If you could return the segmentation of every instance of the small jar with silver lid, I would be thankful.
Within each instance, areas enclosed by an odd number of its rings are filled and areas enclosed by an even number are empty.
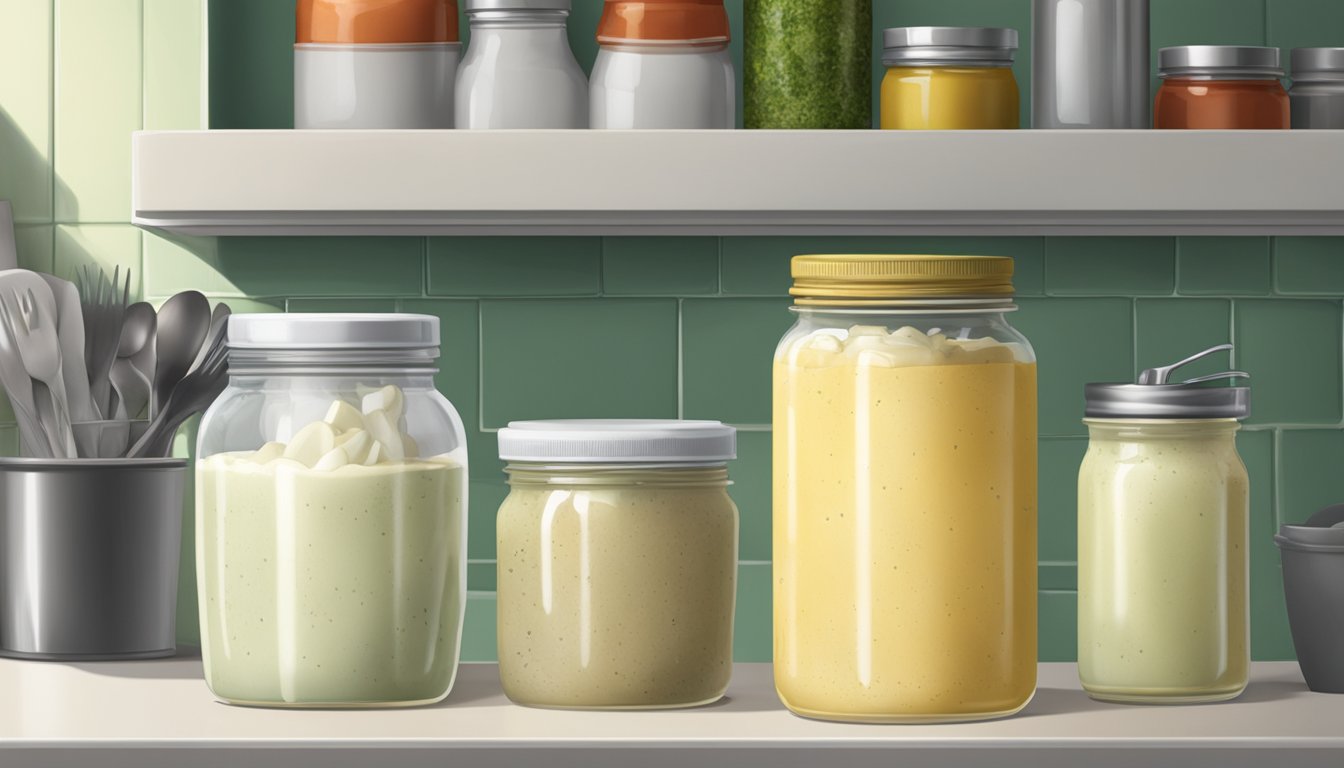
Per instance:
[[[928,130],[1015,129],[1020,128],[1020,95],[1012,67],[1018,44],[1018,33],[1015,29],[967,27],[904,27],[886,29],[883,34],[883,63],[888,67],[881,86],[881,128]]]
[[[1214,381],[1249,378],[1245,373],[1233,371],[1171,383],[1170,373],[1189,363],[1233,347],[1223,344],[1166,367],[1144,370],[1138,384],[1089,384],[1086,388],[1086,420],[1091,440],[1080,470],[1078,496],[1078,664],[1082,686],[1092,698],[1129,703],[1175,703],[1233,699],[1245,689],[1249,664],[1248,542],[1249,478],[1234,443],[1240,421],[1249,414],[1249,387],[1208,385]]]
[[[1158,129],[1289,129],[1290,111],[1288,94],[1281,81],[1284,76],[1279,49],[1270,47],[1197,45],[1163,48],[1159,54],[1159,76],[1163,81],[1154,101],[1154,127]]]
[[[1291,58],[1293,83],[1289,93],[1291,101],[1292,125],[1293,129],[1344,129],[1344,48],[1301,48],[1293,50]]]

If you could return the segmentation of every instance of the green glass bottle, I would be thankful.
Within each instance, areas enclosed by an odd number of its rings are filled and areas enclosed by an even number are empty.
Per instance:
[[[746,128],[777,129],[872,129],[872,0],[745,0],[744,35],[744,122]]]

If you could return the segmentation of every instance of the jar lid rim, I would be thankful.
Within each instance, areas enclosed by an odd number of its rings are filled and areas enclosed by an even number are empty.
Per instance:
[[[440,345],[440,324],[437,316],[403,313],[258,313],[230,315],[228,327],[228,345],[231,350],[412,350],[435,349]]]
[[[728,461],[736,458],[736,429],[717,421],[612,419],[551,420],[515,421],[498,431],[499,458],[508,461],[571,463],[699,463]]]

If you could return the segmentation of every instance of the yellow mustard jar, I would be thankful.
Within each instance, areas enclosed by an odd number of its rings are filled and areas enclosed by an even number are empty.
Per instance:
[[[1011,67],[1018,44],[1018,33],[1014,29],[966,27],[906,27],[885,29],[883,37],[884,50],[883,61],[888,69],[881,86],[881,129],[938,130],[1015,129],[1020,128],[1020,104],[1018,87]]]

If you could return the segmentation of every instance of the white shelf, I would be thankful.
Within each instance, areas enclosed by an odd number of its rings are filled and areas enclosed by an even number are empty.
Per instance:
[[[221,235],[630,234],[890,234],[894,235],[1187,234],[1344,234],[1344,131],[1251,132],[1060,131],[914,132],[850,131],[609,131],[203,131],[136,133],[134,143],[133,219],[138,225],[185,234]]]
[[[188,658],[149,662],[62,664],[0,660],[0,765],[118,768],[125,766],[379,766],[508,766],[512,768],[740,766],[744,768],[978,766],[1013,767],[1176,765],[1192,768],[1344,766],[1344,696],[1308,693],[1295,663],[1256,663],[1249,690],[1235,702],[1203,706],[1151,707],[1102,704],[1088,699],[1078,688],[1073,664],[1042,664],[1038,694],[1025,711],[1015,718],[972,724],[924,726],[847,725],[803,720],[784,711],[774,694],[769,665],[737,665],[727,700],[695,710],[656,712],[580,712],[514,707],[503,697],[494,665],[464,665],[452,695],[441,705],[421,709],[366,711],[283,711],[229,707],[214,702],[201,679],[200,661]]]

